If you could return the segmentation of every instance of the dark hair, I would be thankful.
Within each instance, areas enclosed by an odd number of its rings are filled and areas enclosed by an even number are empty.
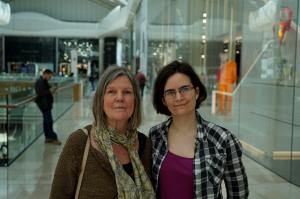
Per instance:
[[[45,74],[53,74],[53,72],[49,69],[45,69],[45,71],[44,69],[42,73]]]
[[[177,73],[181,73],[188,76],[190,79],[194,88],[199,88],[199,96],[196,101],[196,104],[195,109],[198,109],[201,103],[205,100],[207,96],[207,92],[205,87],[196,73],[193,69],[188,63],[176,61],[174,61],[162,68],[158,73],[158,75],[155,81],[153,93],[153,105],[157,113],[161,113],[169,116],[172,114],[171,113],[167,107],[163,104],[164,92],[164,88],[167,81],[170,77],[171,76]]]
[[[138,87],[134,78],[127,68],[124,67],[110,66],[104,72],[101,76],[94,96],[92,109],[94,117],[95,123],[97,126],[101,126],[105,128],[108,128],[107,123],[107,119],[105,114],[103,105],[104,101],[104,97],[107,85],[111,83],[110,82],[118,77],[123,76],[127,77],[131,83],[133,88],[134,98],[134,111],[128,122],[129,124],[129,129],[137,129],[141,122],[141,101]]]

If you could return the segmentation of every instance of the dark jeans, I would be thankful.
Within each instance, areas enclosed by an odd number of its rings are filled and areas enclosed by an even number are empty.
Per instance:
[[[95,90],[95,85],[94,80],[90,80],[92,92],[93,91]]]
[[[50,110],[48,109],[41,109],[41,111],[43,115],[43,126],[44,134],[47,140],[48,139],[57,139],[57,135],[53,130],[53,121],[52,117],[51,108]]]
[[[144,94],[144,89],[145,85],[140,85],[140,92],[142,98]]]

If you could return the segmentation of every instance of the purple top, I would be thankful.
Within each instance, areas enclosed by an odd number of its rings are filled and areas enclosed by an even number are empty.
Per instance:
[[[182,157],[172,153],[169,150],[162,164],[159,175],[159,193],[160,199],[193,199],[193,158],[188,158]]]

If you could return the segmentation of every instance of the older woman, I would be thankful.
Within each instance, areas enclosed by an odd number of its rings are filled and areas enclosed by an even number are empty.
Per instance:
[[[135,80],[129,72],[124,67],[109,67],[103,74],[99,82],[93,101],[93,108],[94,122],[90,125],[85,127],[88,132],[88,136],[81,130],[73,132],[66,143],[58,161],[50,194],[50,198],[57,199],[74,198],[83,159],[84,150],[86,145],[87,138],[89,135],[91,142],[82,179],[78,198],[109,199],[121,198],[127,199],[156,198],[151,183],[149,179],[151,162],[151,142],[141,133],[137,132],[137,128],[141,121],[140,98],[139,92]]]
[[[226,129],[203,119],[197,110],[202,102],[206,99],[207,94],[204,86],[197,75],[189,64],[175,61],[162,68],[159,73],[155,82],[153,97],[153,103],[157,112],[171,117],[168,120],[158,125],[151,128],[149,135],[152,141],[153,151],[153,161],[152,172],[154,183],[154,187],[158,198],[163,199],[222,198],[221,183],[223,179],[226,185],[227,193],[227,198],[248,198],[248,185],[246,173],[242,161],[242,146],[236,137]]]

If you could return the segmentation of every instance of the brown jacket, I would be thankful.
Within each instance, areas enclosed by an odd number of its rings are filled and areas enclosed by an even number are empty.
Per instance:
[[[71,134],[67,141],[59,158],[55,172],[49,199],[74,199],[77,183],[87,137],[80,129]],[[88,155],[87,161],[79,195],[79,199],[117,199],[117,189],[114,174],[108,159],[100,152],[91,146]],[[145,147],[143,153],[140,157],[142,162],[149,177],[150,177],[151,167],[151,141],[146,137]],[[86,127],[89,131],[90,126]]]

